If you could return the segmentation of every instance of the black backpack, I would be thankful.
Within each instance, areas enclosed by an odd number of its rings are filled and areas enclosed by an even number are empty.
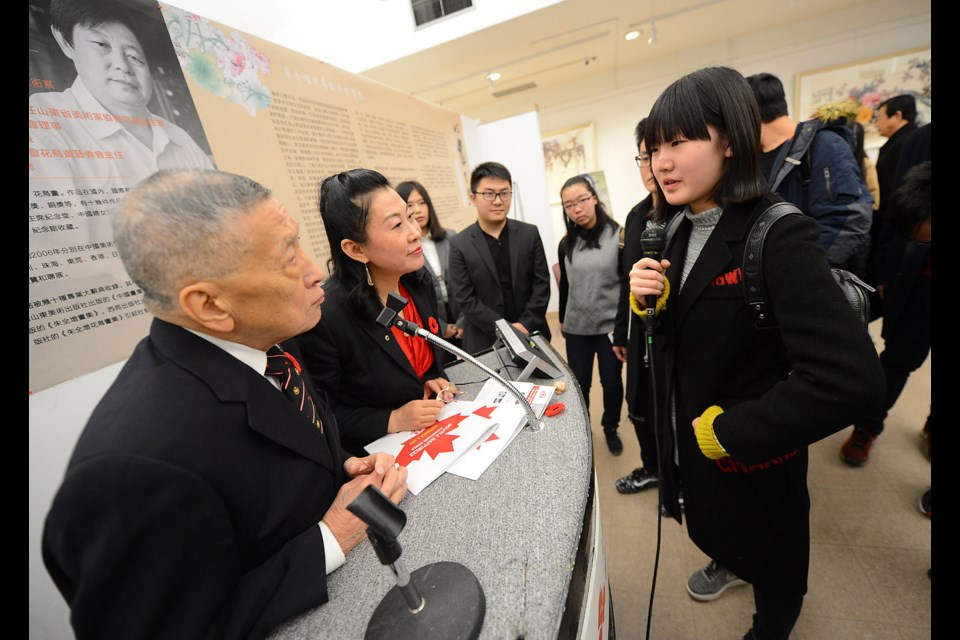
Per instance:
[[[746,303],[754,315],[755,326],[759,329],[775,328],[779,325],[768,308],[762,269],[762,253],[765,236],[774,223],[785,215],[794,214],[803,215],[802,211],[788,202],[781,202],[770,206],[756,220],[750,230],[745,247],[742,265],[743,287]],[[851,272],[838,268],[831,268],[833,275],[847,300],[864,326],[870,323],[869,294],[876,290]]]
[[[743,289],[747,306],[753,312],[755,325],[759,329],[778,328],[778,323],[768,308],[762,268],[762,250],[766,235],[772,225],[784,215],[793,214],[804,215],[800,209],[788,202],[780,202],[770,206],[755,220],[750,230],[745,246],[741,269]],[[869,302],[869,293],[875,292],[874,288],[849,271],[838,268],[831,268],[832,274],[848,302],[863,325],[867,327],[870,321]],[[667,225],[666,234],[669,243],[675,231],[684,218],[683,213],[677,213]]]

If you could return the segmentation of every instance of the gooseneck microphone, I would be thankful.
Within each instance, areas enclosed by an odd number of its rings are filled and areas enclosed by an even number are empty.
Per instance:
[[[666,234],[664,229],[659,226],[648,226],[641,234],[640,241],[643,257],[651,258],[659,263],[666,245]],[[653,295],[645,295],[646,317],[648,325],[655,315],[657,296]]]
[[[527,420],[526,429],[533,431],[541,431],[545,425],[537,416],[527,398],[510,383],[496,372],[485,365],[469,354],[430,332],[425,330],[415,323],[406,320],[399,315],[408,303],[407,299],[394,292],[390,292],[385,306],[376,319],[377,323],[384,327],[395,327],[407,335],[420,337],[430,343],[469,362],[500,383],[502,387],[516,399],[525,412]]]

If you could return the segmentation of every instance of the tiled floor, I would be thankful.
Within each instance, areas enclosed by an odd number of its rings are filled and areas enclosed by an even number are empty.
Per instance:
[[[811,446],[808,484],[811,495],[811,558],[809,590],[791,640],[874,639],[879,640],[917,640],[931,638],[931,582],[926,573],[931,564],[931,520],[918,511],[919,498],[931,481],[931,464],[923,452],[920,431],[930,406],[930,359],[911,376],[904,391],[888,417],[883,435],[875,443],[868,466],[853,468],[841,461],[838,454],[849,428]],[[614,481],[640,464],[638,445],[624,408],[620,429],[625,451],[617,458],[608,453],[596,411],[593,432],[606,558],[615,613],[617,640],[645,639],[651,618],[649,638],[660,640],[739,640],[749,627],[754,607],[750,587],[732,589],[711,603],[694,602],[685,591],[686,578],[709,560],[689,539],[684,526],[657,516],[657,495],[655,489],[628,496],[616,493]],[[647,615],[660,533],[660,548],[652,616]],[[600,385],[596,375],[591,390],[591,407],[602,406]],[[550,314],[556,350],[565,353],[554,314]],[[870,327],[876,345],[882,348],[879,321]]]

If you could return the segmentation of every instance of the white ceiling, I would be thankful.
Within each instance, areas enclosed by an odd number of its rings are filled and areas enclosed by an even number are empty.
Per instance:
[[[475,7],[418,30],[414,27],[408,0],[347,0],[348,11],[330,8],[342,4],[315,0],[275,0],[255,4],[233,0],[175,0],[171,4],[345,68],[405,92],[486,122],[517,113],[520,105],[544,109],[574,99],[580,89],[596,94],[626,88],[650,77],[650,65],[661,64],[696,46],[729,47],[733,39],[769,30],[860,5],[892,6],[890,0],[563,0],[510,0],[514,18],[497,23],[491,17],[491,5],[504,0],[474,0]],[[423,49],[424,43],[436,39],[434,29],[468,34]],[[391,60],[390,51],[416,51],[418,41],[421,50],[366,69],[360,60]],[[627,42],[623,36],[632,29],[642,30],[642,36]],[[495,69],[503,77],[491,85],[485,75]],[[654,45],[647,42],[655,22],[657,35]],[[324,42],[335,38],[340,44],[324,50]],[[930,1],[913,2],[929,12]],[[468,33],[470,25],[493,25]]]

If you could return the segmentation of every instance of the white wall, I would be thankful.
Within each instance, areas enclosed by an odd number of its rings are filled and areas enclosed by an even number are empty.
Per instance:
[[[798,120],[807,117],[794,113],[794,97],[797,73],[856,61],[931,45],[931,17],[929,13],[897,20],[890,17],[904,10],[902,2],[883,0],[783,28],[730,40],[723,44],[691,49],[679,57],[660,60],[645,70],[638,70],[631,88],[602,95],[570,91],[569,95],[587,95],[578,101],[539,112],[542,132],[557,130],[588,122],[595,123],[598,169],[604,170],[610,197],[607,211],[622,223],[630,209],[646,195],[634,158],[637,150],[632,133],[638,121],[647,114],[662,90],[680,76],[704,66],[723,65],[735,68],[745,75],[761,72],[773,73],[783,81],[791,117]]]
[[[32,394],[29,400],[29,507],[28,524],[30,545],[29,550],[29,639],[34,640],[65,640],[73,637],[69,624],[69,609],[44,568],[40,552],[40,542],[44,519],[63,476],[69,457],[83,427],[104,392],[114,380],[125,361]]]

